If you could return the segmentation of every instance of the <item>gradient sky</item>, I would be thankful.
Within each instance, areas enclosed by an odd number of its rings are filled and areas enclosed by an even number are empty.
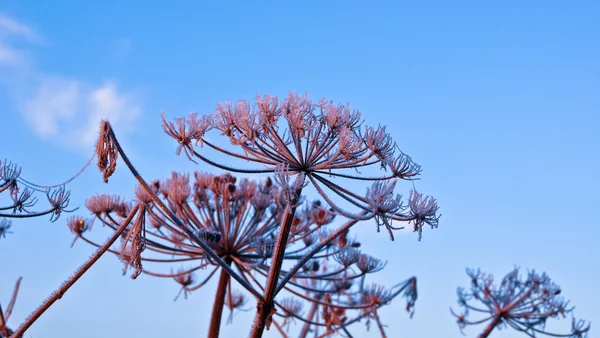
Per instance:
[[[409,320],[400,299],[380,312],[392,337],[462,337],[448,307],[456,307],[456,286],[469,286],[465,267],[477,267],[501,277],[515,266],[547,272],[576,307],[576,316],[600,324],[598,219],[600,95],[600,2],[592,1],[423,2],[404,6],[395,2],[311,1],[257,1],[198,4],[194,1],[144,2],[10,1],[0,3],[0,156],[22,165],[24,178],[42,184],[60,183],[78,171],[92,155],[99,119],[108,116],[141,174],[150,179],[166,177],[171,171],[214,170],[175,155],[176,144],[160,130],[160,110],[171,118],[193,112],[210,113],[220,101],[255,98],[256,93],[286,95],[289,90],[307,93],[313,101],[325,97],[360,109],[369,125],[385,124],[401,148],[423,167],[422,179],[415,184],[419,190],[437,197],[443,215],[438,230],[425,229],[422,242],[410,231],[391,242],[385,233],[376,234],[373,222],[359,225],[357,235],[366,251],[389,262],[376,281],[388,286],[415,274],[418,278],[419,297],[414,318]],[[122,264],[112,256],[106,256],[31,328],[27,337],[205,337],[215,283],[173,303],[179,287],[172,281],[142,276],[135,281],[121,275]],[[13,233],[0,240],[0,302],[7,305],[16,277],[24,277],[10,326],[15,327],[94,251],[82,242],[70,248],[73,237],[63,216],[54,224],[44,218],[13,222]],[[107,186],[93,166],[70,185],[73,206],[80,206],[79,214],[87,215],[83,201],[92,194],[106,192],[131,197],[135,182],[122,164]],[[223,331],[223,337],[244,337],[249,330],[254,303],[248,302],[249,313],[239,313]],[[506,329],[491,335],[499,338],[520,336]],[[397,191],[407,195],[412,185],[401,182]],[[475,337],[483,327],[467,328],[467,336]]]

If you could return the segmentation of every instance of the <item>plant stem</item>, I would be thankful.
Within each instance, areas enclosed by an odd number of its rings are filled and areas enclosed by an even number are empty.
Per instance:
[[[383,324],[382,324],[377,312],[377,311],[376,307],[373,312],[375,319],[381,334],[382,338],[387,338],[387,336],[384,329]]]
[[[268,273],[264,297],[262,300],[258,298],[257,311],[252,330],[250,334],[250,338],[258,338],[262,337],[267,321],[272,315],[275,309],[273,301],[275,294],[283,260],[291,228],[292,222],[294,218],[298,200],[302,190],[302,187],[295,190],[295,196],[286,207],[272,258],[271,266]]]
[[[127,218],[123,221],[121,225],[105,243],[81,266],[76,270],[74,274],[57,289],[50,296],[43,304],[39,306],[13,334],[11,337],[21,337],[27,329],[55,302],[62,297],[67,290],[103,255],[122,234],[140,208],[138,204],[130,213]]]
[[[350,220],[345,224],[331,233],[309,252],[297,262],[295,266],[284,276],[277,287],[275,294],[276,295],[282,290],[285,285],[304,265],[311,258],[324,247],[328,244],[334,240],[343,233],[347,231],[354,225],[359,221],[357,220]]]
[[[497,316],[492,319],[492,320],[485,329],[479,336],[479,338],[487,338],[489,335],[493,330],[500,322],[501,320],[501,316],[497,315]]]
[[[315,302],[315,303],[312,304],[310,311],[307,317],[307,321],[304,324],[301,332],[299,336],[299,338],[306,338],[308,334],[310,327],[310,322],[312,321],[315,314],[319,305],[319,304]],[[317,300],[320,300],[320,297],[317,296]]]
[[[227,286],[230,280],[230,276],[225,269],[221,269],[220,274],[217,291],[214,302],[213,307],[210,325],[208,335],[209,338],[218,338],[220,330],[221,322],[225,299]],[[227,256],[224,260],[229,265],[231,262],[231,258]]]

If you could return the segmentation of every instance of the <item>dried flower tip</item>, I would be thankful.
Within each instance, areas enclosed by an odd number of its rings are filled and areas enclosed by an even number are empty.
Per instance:
[[[3,180],[5,182],[0,182],[0,187],[4,188],[8,185],[11,196],[18,194],[19,189],[17,181],[20,176],[21,172],[21,168],[14,164],[9,161],[5,160],[4,162],[0,161],[0,180]]]
[[[373,284],[364,288],[362,295],[362,304],[384,305],[391,301],[393,297],[391,291],[380,285]]]
[[[101,194],[90,197],[86,202],[86,207],[93,213],[97,216],[99,216],[103,213],[109,213],[115,211],[123,203],[120,197],[116,195]]]
[[[110,134],[111,126],[107,120],[101,120],[99,139],[96,144],[96,153],[98,160],[98,167],[103,174],[104,183],[108,183],[108,178],[114,173],[118,156],[118,151],[115,143]]]
[[[411,157],[401,152],[400,155],[395,158],[388,163],[392,172],[395,177],[402,179],[409,179],[413,178],[421,173],[421,166],[414,162]]]
[[[129,212],[133,209],[133,205],[131,203],[123,202],[118,204],[117,205],[114,210],[114,211],[119,217],[126,218],[129,214]]]
[[[358,261],[361,257],[360,251],[356,249],[352,248],[346,248],[339,250],[334,257],[335,260],[339,263],[346,268],[347,268]]]
[[[162,122],[163,130],[180,144],[175,154],[180,155],[182,149],[184,149],[187,156],[191,161],[192,145],[192,140],[196,140],[196,145],[203,146],[202,138],[207,131],[211,128],[212,122],[209,116],[202,116],[200,119],[196,113],[190,113],[187,119],[187,124],[185,118],[177,118],[175,121],[176,125],[172,122],[167,122],[165,119],[163,110],[162,115]]]
[[[58,188],[53,190],[47,190],[46,194],[47,198],[53,209],[51,220],[53,222],[57,220],[60,216],[61,212],[65,210],[69,203],[70,191],[64,189],[64,185]]]
[[[381,162],[381,167],[385,169],[394,155],[394,150],[396,146],[392,139],[390,134],[385,131],[386,127],[379,126],[377,129],[370,127],[366,127],[365,130],[364,142],[366,146],[370,149],[371,153],[375,155]]]
[[[439,219],[441,215],[437,215],[437,211],[439,210],[436,199],[430,196],[424,198],[423,195],[414,190],[411,190],[409,201],[410,212],[410,216],[414,223],[414,231],[419,233],[418,239],[421,240],[423,224],[429,224],[433,228],[438,228]]]
[[[10,196],[14,203],[13,206],[13,212],[26,212],[26,208],[32,207],[37,202],[37,198],[33,197],[33,190],[26,187],[19,195],[18,193],[18,189],[12,190],[10,192]]]
[[[178,299],[182,292],[183,292],[185,300],[186,299],[189,291],[188,289],[195,281],[195,277],[193,273],[191,272],[186,272],[186,270],[180,268],[177,273],[174,279],[180,286],[181,284],[181,288],[174,300],[175,301]]]
[[[244,306],[247,300],[245,296],[243,294],[236,290],[232,290],[226,298],[226,304],[228,308],[232,311],[234,309]]]
[[[373,273],[379,271],[385,267],[386,263],[376,258],[366,254],[361,254],[356,264],[360,271],[364,273]]]
[[[188,199],[191,193],[191,189],[189,183],[189,175],[185,174],[180,174],[176,172],[172,172],[171,178],[167,179],[166,185],[167,193],[167,197],[176,205],[180,205],[185,203]]]
[[[153,180],[148,187],[150,187],[149,188],[151,192],[150,194],[143,186],[139,185],[136,186],[135,191],[136,196],[139,201],[143,203],[149,203],[153,201],[152,194],[156,196],[160,193],[161,189],[161,185],[159,180]]]
[[[319,203],[313,203],[307,212],[308,218],[318,226],[322,226],[330,223],[335,219],[336,213],[330,207],[329,209],[322,207],[320,201],[315,201]]]
[[[262,125],[274,125],[282,114],[281,110],[278,106],[278,98],[267,94],[261,98],[259,94],[257,94],[256,99],[256,105],[258,109],[258,117]]]
[[[283,311],[282,316],[286,317],[293,316],[301,316],[303,307],[303,303],[300,301],[296,299],[292,298],[286,298],[279,302],[279,304]]]
[[[194,274],[190,272],[188,272],[184,274],[180,274],[175,277],[174,278],[177,283],[185,287],[188,287],[194,283]],[[181,273],[181,269],[180,272],[178,273]]]
[[[83,233],[91,229],[91,227],[92,223],[88,220],[78,216],[73,216],[68,220],[67,224],[71,232],[76,235],[76,236],[71,245],[71,247],[72,247],[77,239],[77,238],[81,237]]]

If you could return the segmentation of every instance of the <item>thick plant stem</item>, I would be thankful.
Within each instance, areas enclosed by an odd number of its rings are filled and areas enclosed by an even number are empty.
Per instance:
[[[140,208],[138,204],[130,213],[120,226],[106,242],[100,247],[96,251],[83,265],[78,268],[72,276],[55,291],[51,295],[37,310],[33,312],[19,328],[15,331],[11,337],[21,337],[28,328],[56,301],[61,298],[64,294],[84,273],[88,271],[95,262],[105,253],[127,228],[136,213],[137,214]]]
[[[224,307],[227,286],[230,280],[230,275],[223,269],[221,269],[219,278],[217,291],[213,305],[213,307],[210,325],[208,335],[209,338],[218,338],[220,330],[222,315]],[[231,263],[231,257],[227,257],[224,259],[227,264]]]
[[[296,209],[298,196],[300,196],[302,188],[295,190],[295,197],[286,207],[272,258],[271,266],[268,273],[264,297],[262,300],[258,298],[257,311],[252,330],[250,334],[250,338],[258,338],[262,337],[267,322],[273,314],[275,309],[273,300],[275,295],[277,284],[281,270],[283,259]]]
[[[493,319],[488,325],[485,329],[479,336],[479,338],[487,338],[496,326],[500,323],[501,319],[500,315],[493,318]]]

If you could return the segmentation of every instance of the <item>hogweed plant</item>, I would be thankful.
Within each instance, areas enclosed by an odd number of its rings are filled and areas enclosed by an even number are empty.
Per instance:
[[[545,327],[548,319],[553,318],[565,318],[567,314],[572,313],[574,308],[568,306],[568,302],[561,296],[561,289],[545,274],[540,275],[532,271],[528,272],[525,279],[520,276],[517,267],[503,278],[499,285],[494,284],[493,276],[482,273],[478,270],[467,269],[467,273],[471,279],[471,289],[458,288],[458,305],[464,308],[462,313],[457,314],[451,309],[452,314],[456,317],[461,332],[467,326],[488,323],[479,337],[483,338],[488,337],[495,328],[500,329],[510,327],[530,337],[538,337],[545,335],[552,337],[570,337],[575,338],[586,337],[591,325],[572,317],[571,332],[562,334],[546,331]],[[472,320],[467,319],[472,311],[481,314],[483,318]]]
[[[0,238],[4,238],[10,231],[11,223],[10,219],[18,219],[38,217],[49,215],[51,223],[57,221],[63,212],[71,212],[77,209],[68,210],[70,191],[66,190],[65,186],[81,174],[91,163],[91,159],[76,175],[59,184],[46,186],[33,183],[21,177],[22,168],[9,161],[0,161],[0,195],[9,194],[8,204],[0,206]],[[33,313],[14,331],[9,328],[7,322],[12,312],[23,277],[19,277],[14,288],[10,302],[5,310],[0,305],[0,338],[11,337],[21,337],[27,328],[75,282],[77,278],[68,280],[57,290]],[[49,206],[41,210],[32,210],[36,205],[38,201],[35,193],[44,193]]]
[[[16,283],[10,300],[6,309],[4,311],[0,303],[0,338],[9,337],[14,333],[8,326],[7,322],[11,315],[13,310],[18,293],[22,277],[19,277]]]
[[[7,205],[0,205],[0,239],[5,238],[8,233],[11,233],[10,229],[12,224],[10,219],[29,218],[50,215],[50,219],[53,223],[58,219],[63,212],[71,212],[75,210],[67,210],[69,202],[70,193],[64,186],[78,175],[58,185],[48,186],[40,185],[30,182],[22,177],[22,168],[12,162],[0,160],[0,196],[9,196]],[[49,205],[47,208],[40,210],[32,210],[38,201],[35,193],[44,193]]]
[[[275,96],[258,97],[253,108],[247,101],[219,104],[214,114],[200,116],[192,112],[187,119],[179,118],[174,123],[163,120],[163,127],[166,133],[179,142],[178,155],[182,151],[192,160],[196,158],[226,171],[247,174],[272,174],[279,191],[278,202],[282,205],[281,220],[273,245],[270,263],[262,293],[258,291],[211,248],[210,244],[171,211],[139,174],[125,154],[108,122],[103,121],[97,148],[98,164],[106,182],[113,172],[119,155],[155,204],[179,230],[201,247],[206,257],[216,263],[243,287],[257,298],[257,311],[250,337],[261,337],[276,311],[274,298],[315,253],[346,230],[341,227],[323,239],[282,276],[282,265],[303,188],[310,183],[335,213],[356,222],[375,219],[378,231],[383,226],[393,240],[393,230],[404,229],[392,222],[411,223],[420,240],[423,226],[437,227],[439,218],[436,200],[412,190],[406,206],[400,196],[393,193],[397,179],[412,180],[420,173],[420,167],[407,155],[401,152],[383,127],[363,127],[360,112],[351,110],[348,106],[336,105],[323,99],[317,104],[291,93],[281,104]],[[248,161],[264,167],[255,169],[242,169],[218,163],[197,152],[193,146],[207,146],[229,157]],[[241,152],[232,152],[211,143],[204,136],[211,129],[219,130],[235,146],[241,147]],[[373,183],[364,197],[344,187],[336,180],[353,180]],[[361,176],[358,169],[378,165],[386,173],[377,177]],[[329,195],[335,195],[356,208],[355,212],[345,211]],[[133,257],[139,262],[140,245]],[[146,213],[147,203],[137,205]]]
[[[358,251],[360,244],[348,237],[348,229],[357,221],[351,220],[343,226],[344,232],[316,250],[313,246],[332,234],[326,229],[335,216],[335,212],[316,201],[307,204],[294,216],[283,259],[291,265],[304,258],[310,258],[283,288],[289,296],[276,303],[276,317],[271,321],[283,336],[287,337],[285,327],[296,320],[304,324],[300,337],[306,337],[310,331],[331,335],[339,330],[348,332],[348,326],[365,318],[375,320],[383,337],[385,333],[376,310],[401,294],[408,298],[407,310],[412,310],[416,296],[416,281],[414,277],[388,290],[380,286],[364,286],[365,277],[382,269],[384,262]],[[150,184],[153,194],[194,234],[208,244],[213,251],[255,290],[262,290],[268,271],[274,243],[286,206],[280,203],[282,191],[268,178],[261,183],[246,179],[238,180],[230,174],[214,175],[195,171],[192,185],[189,176],[175,172],[163,182],[156,180]],[[214,276],[219,275],[208,336],[218,337],[221,325],[221,319],[226,305],[231,312],[243,307],[247,299],[246,295],[234,289],[227,271],[210,258],[192,237],[183,232],[143,188],[138,186],[135,200],[127,201],[117,196],[99,195],[91,197],[86,204],[95,219],[89,220],[75,216],[69,220],[69,227],[76,236],[93,245],[99,246],[85,234],[98,222],[114,231],[123,223],[132,205],[143,205],[146,213],[131,220],[133,229],[140,220],[141,227],[136,234],[143,235],[143,252],[134,252],[140,239],[133,235],[124,235],[118,248],[110,250],[125,262],[124,273],[129,266],[135,267],[133,278],[142,273],[156,277],[174,279],[181,287],[180,294],[187,298],[187,294],[202,287]],[[302,308],[307,304],[311,311],[305,315]],[[323,313],[322,319],[315,316],[321,309]],[[174,266],[180,264],[185,266],[175,270]],[[197,280],[198,273],[205,275]]]

